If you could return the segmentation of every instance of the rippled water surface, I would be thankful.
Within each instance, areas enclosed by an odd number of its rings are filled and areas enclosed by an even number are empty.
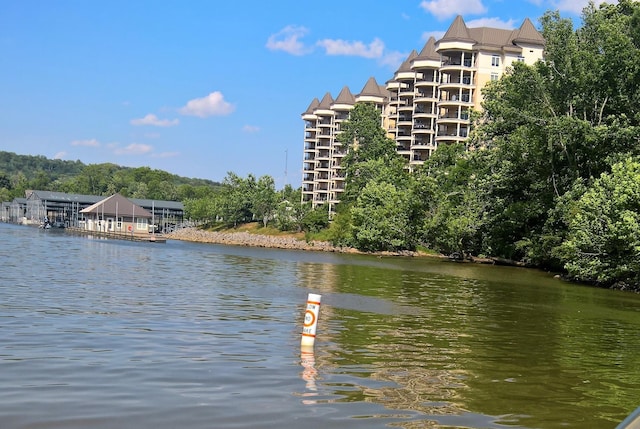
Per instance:
[[[401,427],[406,428],[613,428],[640,404],[640,296],[565,284],[544,273],[519,269],[461,264],[421,259],[389,258],[195,244],[174,241],[158,244],[98,240],[0,223],[0,428],[17,428],[367,428]],[[309,291],[323,295],[314,354],[301,353],[299,343],[305,301]]]

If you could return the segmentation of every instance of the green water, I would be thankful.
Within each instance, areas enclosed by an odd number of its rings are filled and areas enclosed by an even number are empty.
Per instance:
[[[170,241],[163,245],[99,240],[0,224],[0,428],[5,429],[152,428],[156,429],[265,428],[297,429],[330,428],[613,428],[640,404],[640,295],[567,284],[546,273],[524,269],[466,264],[422,258],[391,258],[208,245]],[[299,345],[307,293],[323,295],[314,353],[302,353]]]
[[[321,366],[337,368],[363,379],[362,386],[345,386],[342,393],[350,401],[370,400],[401,410],[409,409],[434,416],[434,420],[447,427],[445,416],[469,416],[468,427],[483,427],[496,424],[552,428],[571,427],[612,428],[640,404],[640,300],[637,295],[568,284],[541,272],[505,267],[482,266],[419,260],[381,259],[364,265],[334,265],[319,277],[319,289],[334,296],[333,307],[322,314],[329,332],[319,338],[336,345],[318,358]],[[494,416],[493,424],[483,423],[476,415]],[[368,386],[370,379],[388,383],[380,387]],[[457,417],[450,426],[464,425]]]

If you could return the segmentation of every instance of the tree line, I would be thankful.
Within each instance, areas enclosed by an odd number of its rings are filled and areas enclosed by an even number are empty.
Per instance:
[[[180,177],[161,170],[144,167],[134,168],[124,167],[109,163],[86,165],[79,161],[54,160],[41,156],[20,155],[9,152],[0,151],[0,201],[11,201],[15,198],[25,197],[25,190],[44,190],[87,195],[108,196],[117,192],[127,197],[136,198],[176,201],[213,195],[220,184],[209,180]]]

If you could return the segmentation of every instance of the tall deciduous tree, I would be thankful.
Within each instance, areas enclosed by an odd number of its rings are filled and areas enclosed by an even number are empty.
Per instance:
[[[640,3],[622,0],[617,4],[604,4],[597,8],[591,3],[584,11],[582,28],[574,31],[572,22],[550,11],[541,18],[546,45],[544,61],[531,66],[516,63],[506,75],[483,90],[485,100],[482,120],[475,134],[475,145],[486,149],[477,153],[480,194],[485,198],[484,251],[517,260],[526,258],[543,265],[550,265],[554,247],[566,232],[566,225],[549,215],[568,192],[573,192],[575,183],[589,183],[610,170],[613,163],[627,156],[639,153],[640,122],[638,88],[640,45],[633,23],[640,19]]]
[[[406,189],[398,188],[394,184],[384,181],[372,181],[365,186],[360,193],[355,204],[351,210],[354,240],[356,247],[366,251],[394,251],[414,248],[413,243],[414,235],[412,225],[409,218],[409,194]]]
[[[576,203],[567,220],[569,227],[568,237],[559,250],[569,276],[579,281],[592,282],[600,285],[639,289],[640,285],[640,159],[629,158],[624,161],[614,165],[611,173],[606,173],[596,180],[593,184]]]
[[[255,185],[255,186],[252,198],[252,209],[255,216],[263,221],[263,226],[266,227],[268,222],[274,215],[278,203],[274,180],[271,176],[265,175],[259,178]]]
[[[347,146],[347,155],[343,158],[342,165],[346,173],[345,190],[340,202],[348,204],[355,201],[360,191],[378,174],[380,165],[388,166],[401,174],[404,161],[396,151],[394,141],[386,136],[386,132],[381,126],[381,115],[374,105],[369,103],[357,103],[351,111],[348,120],[342,123],[338,140]],[[391,170],[387,170],[384,174],[389,174]],[[375,165],[367,164],[374,161]]]

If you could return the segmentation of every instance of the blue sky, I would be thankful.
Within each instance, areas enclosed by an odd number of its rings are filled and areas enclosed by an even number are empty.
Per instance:
[[[577,19],[587,0],[405,0],[383,1],[355,0],[308,2],[298,0],[226,2],[218,1],[168,1],[0,0],[0,149],[21,154],[82,161],[87,164],[108,162],[131,167],[146,166],[184,176],[221,181],[230,170],[240,175],[272,175],[279,189],[286,183],[300,187],[304,125],[300,117],[314,97],[320,98],[329,91],[335,98],[345,84],[356,95],[371,75],[381,84],[387,81],[412,49],[420,50],[430,35],[440,37],[459,13],[470,27],[486,25],[514,29],[528,16],[537,26],[539,17],[547,10],[559,10],[563,16]]]

